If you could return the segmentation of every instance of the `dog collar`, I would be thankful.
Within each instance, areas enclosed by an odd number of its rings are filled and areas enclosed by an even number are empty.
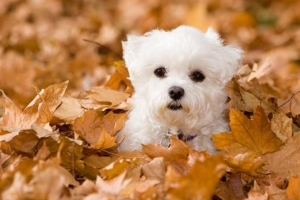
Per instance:
[[[197,137],[197,134],[193,135],[186,135],[184,134],[180,131],[178,131],[177,137],[179,138],[177,139],[183,140],[181,141],[187,142],[192,140]]]
[[[179,130],[177,135],[176,135],[178,139],[182,140],[183,142],[187,142],[192,140],[198,136],[197,134],[193,135],[186,135],[181,131]],[[170,145],[170,137],[174,134],[172,134],[169,129],[168,131],[160,142],[161,145],[165,147],[169,147]]]

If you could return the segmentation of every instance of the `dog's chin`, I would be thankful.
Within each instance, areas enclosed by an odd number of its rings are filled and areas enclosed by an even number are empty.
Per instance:
[[[183,108],[180,102],[176,101],[174,101],[170,103],[167,107],[168,109],[174,111],[181,110]]]

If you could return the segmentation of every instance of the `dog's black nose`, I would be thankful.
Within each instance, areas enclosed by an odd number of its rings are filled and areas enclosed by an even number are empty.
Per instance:
[[[181,98],[184,94],[184,89],[180,87],[176,86],[173,86],[169,88],[169,94],[170,98],[174,99],[172,100],[177,100]]]

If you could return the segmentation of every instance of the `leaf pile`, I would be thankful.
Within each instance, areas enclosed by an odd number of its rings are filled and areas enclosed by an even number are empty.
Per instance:
[[[299,191],[300,183],[300,109],[299,24],[300,18],[298,9],[300,2],[296,0],[282,1],[222,1],[218,0],[208,1],[165,1],[99,0],[81,1],[49,0],[45,1],[23,0],[0,1],[0,89],[0,199],[208,199],[239,200],[246,199],[300,199]],[[244,65],[227,87],[229,113],[228,117],[231,129],[230,133],[223,132],[213,135],[213,139],[220,152],[216,155],[195,151],[175,137],[171,137],[171,145],[168,149],[158,144],[143,145],[143,152],[117,152],[116,133],[123,127],[130,109],[130,97],[133,91],[124,63],[120,61],[121,43],[127,33],[142,33],[157,27],[167,29],[176,27],[181,24],[187,24],[203,29],[212,26],[219,31],[227,43],[236,43],[245,50]],[[101,46],[85,42],[84,38],[99,42]]]

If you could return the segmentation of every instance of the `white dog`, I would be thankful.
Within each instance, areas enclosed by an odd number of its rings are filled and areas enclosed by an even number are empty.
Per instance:
[[[175,134],[181,139],[197,150],[207,150],[211,153],[215,153],[215,148],[210,135],[224,131],[229,131],[228,123],[224,118],[227,96],[225,91],[225,87],[239,68],[242,52],[239,48],[228,45],[224,46],[219,36],[214,30],[210,28],[204,33],[195,28],[187,26],[182,26],[170,31],[154,30],[149,32],[142,36],[138,36],[128,35],[127,41],[122,43],[124,51],[124,59],[130,75],[130,79],[135,89],[132,99],[133,106],[128,119],[124,127],[118,134],[118,140],[122,141],[118,149],[120,151],[124,151],[141,150],[142,144],[159,143],[168,146],[171,134]]]

